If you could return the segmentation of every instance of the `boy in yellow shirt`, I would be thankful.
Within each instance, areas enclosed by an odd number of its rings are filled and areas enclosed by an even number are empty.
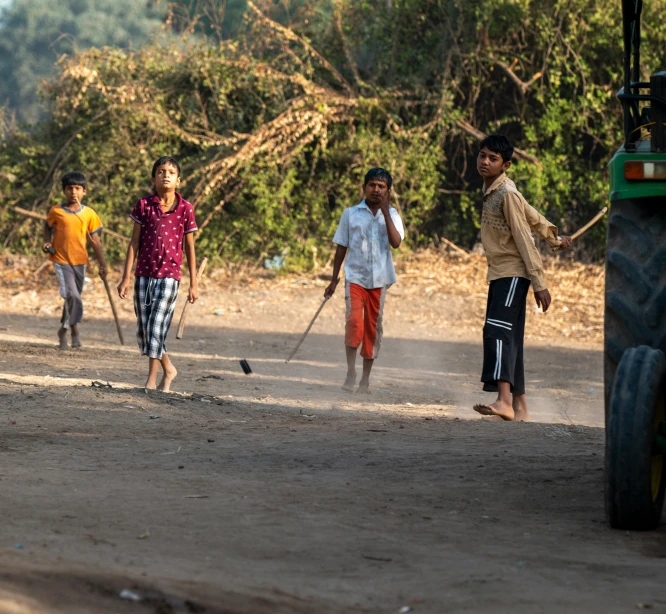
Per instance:
[[[81,172],[69,172],[62,177],[62,187],[66,199],[66,203],[52,207],[45,222],[43,251],[48,253],[60,285],[60,293],[64,301],[61,324],[58,334],[60,349],[68,349],[67,330],[71,330],[72,348],[81,347],[78,325],[83,316],[82,292],[85,279],[86,266],[89,261],[86,245],[89,238],[99,265],[99,277],[104,280],[107,274],[107,268],[99,235],[103,229],[101,220],[94,210],[82,203],[87,191],[87,180]]]

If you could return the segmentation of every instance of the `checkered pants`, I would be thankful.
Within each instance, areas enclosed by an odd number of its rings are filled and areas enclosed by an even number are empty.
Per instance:
[[[134,292],[134,306],[137,319],[137,342],[143,356],[160,359],[167,352],[166,339],[174,312],[179,288],[179,281],[171,278],[160,278],[136,277]]]

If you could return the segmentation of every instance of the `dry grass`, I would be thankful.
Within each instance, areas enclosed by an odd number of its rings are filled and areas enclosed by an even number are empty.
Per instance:
[[[429,249],[420,252],[401,254],[397,259],[398,284],[393,290],[392,309],[407,321],[429,326],[455,329],[461,332],[478,333],[482,325],[487,295],[485,258],[476,254],[462,255],[444,250]],[[529,295],[526,337],[561,342],[564,337],[586,342],[601,342],[603,338],[603,316],[604,270],[602,266],[572,263],[556,257],[546,257],[546,277],[553,299],[549,312],[542,315]],[[249,264],[219,266],[208,271],[203,290],[266,289],[290,294],[325,287],[331,275],[331,266],[300,274],[277,274]],[[43,258],[6,255],[0,261],[0,283],[13,308],[46,314],[60,307],[48,305],[41,295],[56,293],[57,285],[51,266],[43,266]],[[92,316],[98,307],[106,313],[108,308],[101,284],[95,284],[86,301],[87,312]],[[121,275],[119,269],[111,273],[112,288]]]

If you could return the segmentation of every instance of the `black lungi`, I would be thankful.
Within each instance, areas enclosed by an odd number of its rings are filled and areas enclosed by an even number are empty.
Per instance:
[[[510,382],[512,394],[520,395],[525,394],[525,384],[523,352],[527,294],[531,283],[529,279],[518,277],[499,278],[490,282],[485,323],[483,330],[484,360],[481,380],[484,384],[483,391],[498,392],[498,380]]]

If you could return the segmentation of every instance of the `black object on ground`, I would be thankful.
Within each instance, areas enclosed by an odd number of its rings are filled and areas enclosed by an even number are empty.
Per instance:
[[[252,370],[247,360],[243,359],[241,361],[240,359],[240,364],[243,371],[246,375],[252,374]]]

